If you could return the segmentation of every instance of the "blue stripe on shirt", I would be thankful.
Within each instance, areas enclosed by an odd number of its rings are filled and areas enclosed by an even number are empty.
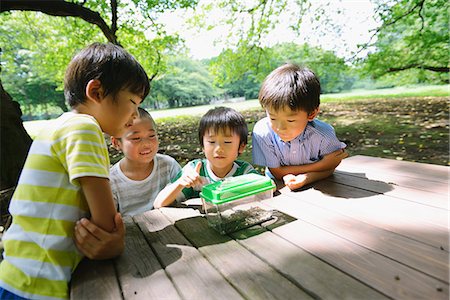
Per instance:
[[[281,166],[298,165],[310,164],[319,161],[325,155],[337,150],[345,148],[346,144],[339,141],[332,126],[316,119],[308,123],[303,133],[298,136],[290,142],[285,142],[271,129],[269,119],[266,117],[256,123],[252,135],[252,156],[254,165],[265,166],[271,168],[277,168]]]

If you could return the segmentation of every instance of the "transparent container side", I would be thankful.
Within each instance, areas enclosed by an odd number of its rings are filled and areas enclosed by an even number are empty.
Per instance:
[[[209,226],[213,228],[222,234],[225,234],[240,230],[251,226],[259,224],[272,218],[272,211],[261,208],[258,201],[272,198],[273,189],[262,192],[236,200],[219,204],[214,204],[202,198],[203,203]]]

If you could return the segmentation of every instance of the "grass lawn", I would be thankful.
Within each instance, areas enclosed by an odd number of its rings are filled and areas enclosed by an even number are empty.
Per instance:
[[[347,144],[347,149],[350,155],[359,154],[396,159],[445,165],[449,165],[449,114],[450,84],[441,86],[406,87],[369,91],[355,91],[348,93],[322,95],[321,111],[318,118],[329,123],[335,127],[338,138]],[[151,111],[157,123],[160,141],[160,152],[168,154],[175,158],[183,165],[191,159],[203,156],[197,137],[197,128],[200,117],[209,109],[217,105],[205,105],[194,107]],[[244,102],[219,104],[232,107],[244,113],[251,132],[256,121],[265,116],[257,100],[248,100]],[[32,137],[46,125],[48,121],[24,122],[24,126]],[[251,161],[251,138],[241,159]],[[120,154],[111,149],[111,162],[115,162],[120,158]]]
[[[449,122],[448,97],[417,97],[416,98],[359,100],[340,102],[322,103],[321,108],[320,119],[334,126],[338,138],[347,144],[347,150],[351,156],[357,154],[444,165],[448,165],[449,147]],[[158,129],[160,140],[160,151],[174,157],[183,165],[189,160],[203,155],[199,145],[197,134],[197,126],[200,116],[185,116],[176,118],[165,118],[157,120]],[[251,132],[256,121],[265,116],[264,110],[259,109],[242,110]],[[251,162],[251,138],[241,158]],[[113,160],[117,160],[120,156],[116,153]]]

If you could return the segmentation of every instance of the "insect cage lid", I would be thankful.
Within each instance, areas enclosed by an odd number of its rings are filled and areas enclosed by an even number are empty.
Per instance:
[[[227,178],[222,181],[218,181],[204,186],[201,191],[200,196],[205,199],[205,201],[215,204],[220,204],[236,200],[262,192],[276,188],[274,182],[268,177],[257,174],[247,174],[228,178]]]

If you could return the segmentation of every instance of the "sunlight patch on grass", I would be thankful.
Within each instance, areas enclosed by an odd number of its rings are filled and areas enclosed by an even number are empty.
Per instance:
[[[321,99],[324,102],[333,102],[345,100],[358,100],[378,98],[390,98],[413,97],[443,97],[450,96],[450,85],[428,85],[426,86],[404,86],[392,88],[383,89],[367,90],[353,90],[349,92],[330,94],[325,94],[321,95]]]

